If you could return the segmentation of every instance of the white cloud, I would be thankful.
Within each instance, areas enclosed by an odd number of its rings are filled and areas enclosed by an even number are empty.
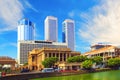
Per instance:
[[[99,0],[100,2],[100,4],[96,6],[95,6],[87,12],[86,13],[82,13],[81,16],[84,20],[83,24],[82,22],[82,26],[79,30],[79,34],[81,38],[82,37],[90,43],[106,42],[116,44],[120,43],[120,35],[119,37],[120,33],[120,0]]]
[[[73,18],[75,14],[74,11],[72,11],[68,13],[68,16],[72,18]]]
[[[32,6],[32,5],[26,0],[24,1],[26,6],[36,12],[40,12]]]
[[[17,47],[17,43],[12,43],[14,42],[8,44],[11,46]]]
[[[4,27],[2,27],[0,28],[0,32],[2,32],[12,30],[16,30],[17,25],[17,21],[21,19],[23,16],[23,11],[24,9],[22,5],[19,0],[0,0],[0,22],[4,22]]]
[[[1,44],[0,49],[4,49],[9,46],[16,47],[17,47],[17,43],[12,42],[8,42],[8,43]]]

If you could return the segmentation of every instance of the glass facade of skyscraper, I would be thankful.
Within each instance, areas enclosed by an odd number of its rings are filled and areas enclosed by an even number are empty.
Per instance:
[[[48,41],[52,41],[57,42],[58,35],[58,31],[57,28],[58,30],[57,18],[52,16],[47,16],[45,20],[45,40]]]
[[[34,40],[34,24],[29,20],[27,19],[23,19],[19,21],[18,24],[18,40]]]
[[[63,23],[63,27],[62,36],[62,40],[65,44],[66,42],[68,47],[69,48],[74,51],[75,47],[75,38],[74,34],[75,36],[74,31],[75,33],[74,26],[74,21],[69,19],[66,19]]]

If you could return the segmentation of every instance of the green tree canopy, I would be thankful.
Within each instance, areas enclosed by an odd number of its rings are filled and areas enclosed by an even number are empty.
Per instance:
[[[120,58],[113,58],[109,59],[107,64],[108,66],[113,68],[118,67],[120,66]]]
[[[98,64],[102,63],[103,60],[101,56],[96,56],[92,58],[91,58],[93,62],[96,62],[94,63]]]
[[[82,67],[86,69],[88,69],[92,68],[93,62],[92,60],[84,60],[86,61],[82,62]]]
[[[71,57],[67,59],[68,64],[69,63],[76,62],[82,62],[86,60],[88,58],[85,56],[73,56],[75,57]]]
[[[54,66],[54,65],[58,60],[58,58],[54,57],[50,57],[52,58],[47,58],[43,61],[42,62],[42,63],[46,69],[47,68]]]

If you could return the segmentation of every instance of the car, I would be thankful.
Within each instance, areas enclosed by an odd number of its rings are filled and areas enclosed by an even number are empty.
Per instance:
[[[54,72],[54,69],[52,68],[45,68],[41,71],[44,72]]]
[[[61,68],[57,68],[53,70],[56,72],[59,72],[63,70]]]
[[[20,72],[21,73],[29,72],[31,70],[23,68]]]

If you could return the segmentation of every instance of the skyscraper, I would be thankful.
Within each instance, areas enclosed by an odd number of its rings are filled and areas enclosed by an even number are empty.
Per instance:
[[[58,27],[58,23],[56,22],[58,22],[56,17],[51,16],[47,16],[45,20],[45,40],[48,41],[52,41],[57,42],[58,34],[58,30],[57,32]]]
[[[69,19],[67,19],[62,23],[63,27],[62,36],[62,40],[65,44],[66,42],[68,47],[69,48],[74,51],[75,49],[75,35],[74,37],[75,33],[74,35],[75,31],[74,28],[75,26],[74,21]]]
[[[18,41],[25,40],[34,40],[34,25],[30,20],[26,19],[23,19],[19,21],[18,24]]]

